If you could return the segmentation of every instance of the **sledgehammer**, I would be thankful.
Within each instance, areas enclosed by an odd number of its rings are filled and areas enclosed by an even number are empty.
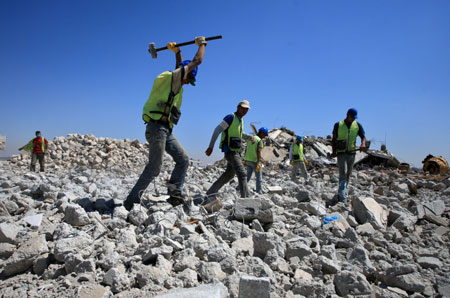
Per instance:
[[[153,59],[156,59],[157,57],[157,52],[159,51],[168,49],[166,45],[166,47],[156,48],[155,43],[150,43],[149,46],[148,52],[150,53]],[[191,41],[181,43],[177,43],[176,46],[178,47],[187,46],[185,45],[195,44],[195,40]],[[222,36],[220,35],[218,36],[216,36],[205,38],[206,42],[207,41],[218,39],[222,39]]]

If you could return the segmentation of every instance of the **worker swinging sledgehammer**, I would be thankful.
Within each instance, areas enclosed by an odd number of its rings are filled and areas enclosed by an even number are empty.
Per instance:
[[[166,71],[157,76],[155,80],[149,97],[143,109],[143,119],[146,124],[146,130],[145,135],[149,145],[149,161],[135,185],[124,202],[124,207],[130,211],[135,203],[140,203],[140,197],[153,179],[160,173],[165,150],[172,157],[175,162],[175,167],[168,182],[168,193],[170,196],[168,202],[175,206],[184,203],[183,186],[189,162],[189,158],[186,152],[172,132],[173,126],[177,124],[181,115],[180,111],[182,99],[183,90],[182,86],[189,83],[195,87],[196,75],[198,70],[198,66],[202,63],[204,56],[206,44],[205,37],[195,37],[195,43],[198,47],[197,53],[192,61],[188,60],[183,61],[180,49],[177,47],[176,43],[168,43],[167,48],[174,52],[176,56],[176,69],[173,71]]]

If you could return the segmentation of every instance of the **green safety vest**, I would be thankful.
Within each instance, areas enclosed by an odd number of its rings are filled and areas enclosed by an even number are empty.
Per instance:
[[[337,149],[338,154],[339,153],[351,151],[355,151],[356,145],[356,140],[359,130],[359,126],[357,122],[353,121],[350,127],[350,130],[346,125],[344,120],[343,120],[339,122],[337,138],[337,142],[345,142],[345,148],[347,149]]]
[[[222,148],[225,142],[226,142],[227,145],[230,151],[241,152],[242,150],[241,146],[242,140],[244,121],[242,118],[240,122],[238,116],[234,113],[233,112],[234,117],[232,122],[230,126],[224,131],[222,132],[221,136],[221,140],[219,148]]]
[[[258,147],[260,142],[261,142],[261,138],[258,136],[254,136],[254,143],[252,143],[250,139],[247,143],[246,151],[245,155],[244,160],[252,162],[258,162],[257,153]],[[265,146],[263,145],[265,144],[261,143],[262,147],[261,145],[261,149]]]
[[[33,144],[34,139],[32,139],[28,144],[23,147],[24,150],[29,152],[33,152],[32,151],[34,147],[34,142]],[[44,154],[46,150],[45,145],[44,137],[41,137],[41,142],[42,143],[41,145],[42,151]]]
[[[183,88],[181,88],[177,94],[173,94],[171,89],[172,85],[173,75],[171,71],[166,71],[157,76],[154,82],[151,92],[147,101],[145,105],[144,105],[142,117],[146,124],[152,120],[156,121],[160,120],[162,116],[166,116],[169,120],[169,127],[172,128],[174,124],[170,116],[174,105],[179,111],[182,103],[182,98]]]
[[[304,160],[303,149],[303,145],[301,142],[300,144],[294,143],[293,148],[293,153],[292,158],[294,162],[303,162]]]

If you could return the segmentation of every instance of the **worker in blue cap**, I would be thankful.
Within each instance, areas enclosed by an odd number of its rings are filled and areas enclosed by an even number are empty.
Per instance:
[[[361,124],[356,121],[358,112],[355,108],[350,108],[348,111],[345,119],[334,124],[332,142],[332,152],[331,157],[337,157],[337,163],[339,170],[339,183],[337,200],[346,203],[347,201],[347,188],[350,178],[355,160],[356,150],[363,151],[366,149],[366,143],[365,132]],[[358,150],[356,146],[356,140],[358,135],[361,139],[361,144]]]
[[[251,178],[253,172],[255,172],[256,184],[256,191],[258,194],[262,194],[262,182],[261,159],[261,151],[264,146],[264,141],[263,143],[264,138],[268,135],[268,129],[265,127],[261,127],[258,131],[257,135],[252,137],[251,140],[248,141],[244,158],[244,165],[247,169],[247,183]]]
[[[304,178],[305,182],[308,180],[308,176],[306,167],[305,162],[306,164],[306,160],[304,156],[303,143],[303,138],[301,135],[297,135],[294,142],[293,143],[290,148],[289,158],[292,166],[291,178],[294,182],[298,183],[297,177],[297,173],[300,171],[301,176]]]
[[[172,132],[173,127],[177,124],[181,115],[181,107],[183,90],[182,86],[186,84],[195,85],[196,76],[198,67],[202,62],[204,57],[206,42],[205,37],[195,37],[195,43],[198,47],[197,52],[192,61],[188,60],[183,61],[181,50],[177,47],[175,42],[168,43],[167,48],[175,53],[176,59],[176,69],[173,71],[166,71],[157,76],[155,80],[149,97],[143,109],[142,118],[146,124],[146,130],[145,135],[149,145],[149,161],[141,175],[125,201],[124,205],[127,210],[131,210],[135,203],[140,203],[140,199],[143,193],[153,179],[160,173],[164,154],[165,151],[172,157],[175,162],[175,167],[167,184],[169,197],[168,202],[174,206],[184,203],[183,195],[182,191],[189,162],[189,158],[186,152]]]

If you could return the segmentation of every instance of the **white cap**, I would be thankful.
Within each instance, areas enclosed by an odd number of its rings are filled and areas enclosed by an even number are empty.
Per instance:
[[[238,105],[238,106],[242,106],[241,107],[250,109],[250,106],[249,101],[245,100],[241,100]]]

